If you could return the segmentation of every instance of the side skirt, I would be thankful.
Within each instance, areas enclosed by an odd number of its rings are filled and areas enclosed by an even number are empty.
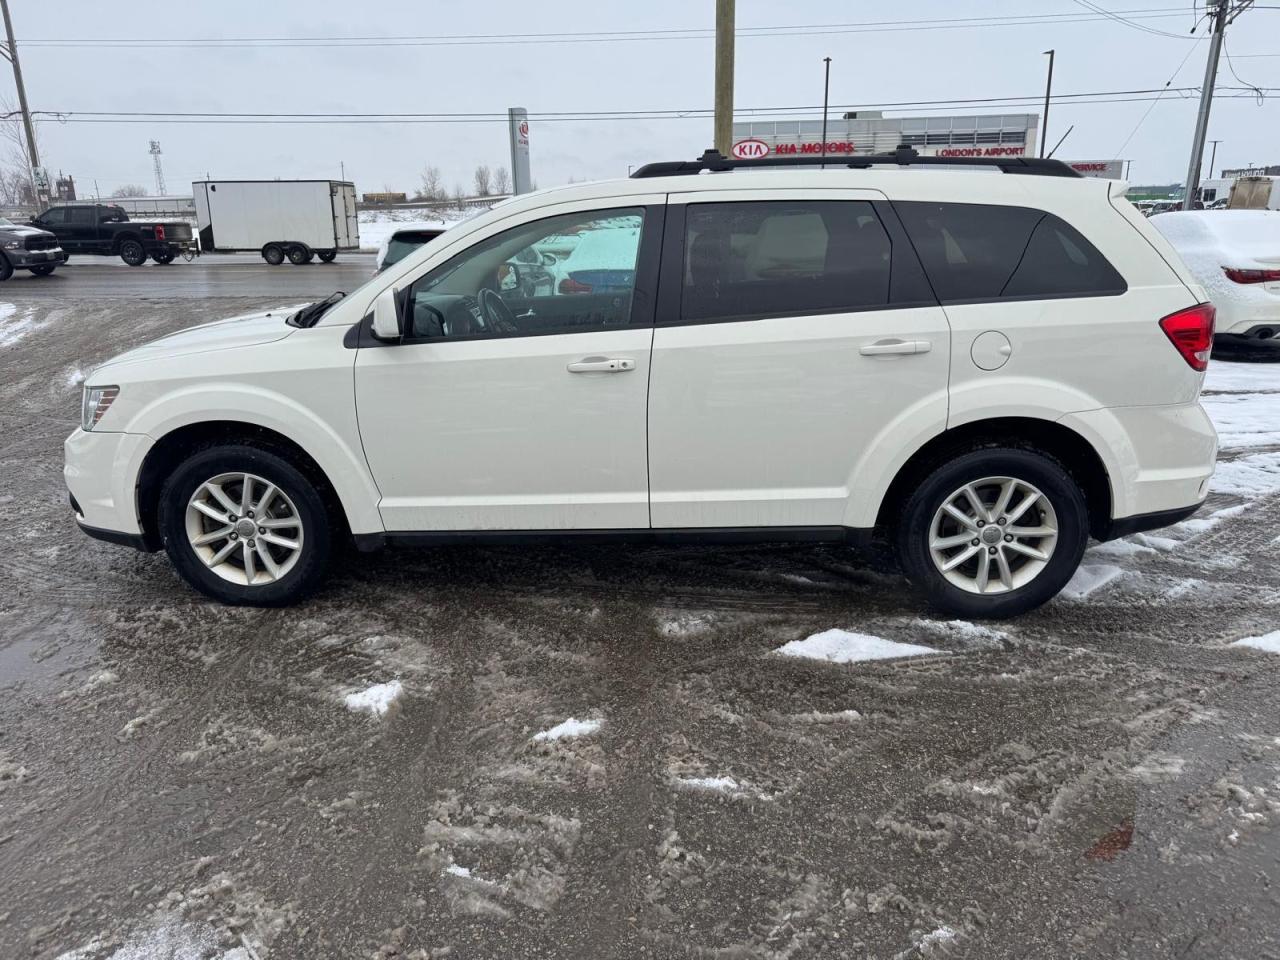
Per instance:
[[[550,530],[402,531],[354,535],[355,544],[361,552],[373,551],[385,546],[421,547],[459,544],[480,545],[567,544],[571,543],[608,544],[735,544],[800,542],[838,542],[861,548],[870,544],[873,532],[872,528],[853,528],[838,526],[813,526],[806,527],[662,528],[582,530]]]

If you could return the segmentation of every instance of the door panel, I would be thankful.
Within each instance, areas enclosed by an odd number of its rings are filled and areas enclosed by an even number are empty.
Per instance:
[[[860,236],[840,224],[876,228],[862,213],[882,197],[873,191],[823,191],[823,201],[861,201],[855,218],[822,206],[804,206],[814,195],[778,191],[734,191],[733,202],[797,201],[785,224],[763,222],[727,237],[712,237],[709,229],[692,237],[674,224],[698,222],[697,203],[725,203],[725,194],[689,195],[690,217],[682,217],[674,194],[669,211],[658,324],[655,330],[649,408],[651,514],[654,528],[850,525],[849,505],[860,479],[860,465],[880,455],[896,455],[908,432],[913,440],[922,428],[941,430],[946,422],[950,333],[944,312],[935,304],[911,306],[909,298],[881,287],[879,267],[849,273],[849,301],[864,301],[858,309],[835,313],[829,298],[840,291],[842,258],[881,263],[871,236],[888,248],[895,276],[906,271],[900,227],[883,223],[884,235]],[[800,270],[813,275],[810,299],[828,297],[824,312],[715,321],[717,302],[729,310],[751,310],[752,290],[768,275],[794,285]],[[708,269],[704,254],[716,243],[733,261],[710,299],[696,291],[699,270]],[[814,215],[824,219],[818,241],[801,236]],[[864,295],[869,288],[882,300],[902,305],[879,307]],[[673,295],[671,276],[689,296]],[[709,316],[713,322],[686,322],[689,316]]]
[[[361,349],[357,364],[357,403],[365,452],[382,495],[381,510],[387,530],[522,530],[643,528],[649,525],[645,431],[645,405],[652,327],[600,332],[417,344]],[[571,373],[568,365],[598,356],[632,360],[633,369],[599,373]]]

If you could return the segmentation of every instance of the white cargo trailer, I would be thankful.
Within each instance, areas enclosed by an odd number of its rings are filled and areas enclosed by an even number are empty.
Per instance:
[[[317,255],[323,262],[331,262],[339,251],[355,251],[359,246],[355,187],[350,181],[304,180],[229,181],[194,181],[192,185],[199,239],[204,252],[256,252],[273,265],[288,259],[293,264],[309,263]]]

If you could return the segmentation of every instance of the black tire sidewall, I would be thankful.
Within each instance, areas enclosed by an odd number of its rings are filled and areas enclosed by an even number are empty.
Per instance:
[[[131,266],[140,266],[145,263],[147,256],[145,249],[141,243],[135,240],[127,240],[122,242],[120,249],[120,255],[122,260],[127,264]],[[135,248],[141,256],[130,259],[126,252]]]
[[[285,256],[283,249],[278,244],[268,244],[263,248],[262,255],[264,260],[271,265],[279,265],[284,262]]]
[[[925,593],[932,603],[951,614],[976,618],[1000,618],[1014,616],[1036,608],[1057,595],[1077,570],[1089,537],[1088,507],[1082,490],[1063,465],[1051,457],[1035,451],[1012,448],[991,448],[964,454],[934,469],[908,498],[897,525],[896,546],[899,562],[908,579]],[[1044,569],[1030,583],[1010,593],[982,596],[964,591],[947,581],[934,565],[927,543],[933,516],[945,498],[967,483],[987,476],[1010,476],[1034,484],[1049,500],[1057,516],[1059,534],[1052,557]]]
[[[309,258],[306,249],[300,246],[295,245],[290,247],[286,255],[292,265],[302,265],[309,262]]]
[[[39,265],[31,268],[31,273],[36,276],[47,276],[52,275],[57,265]]]
[[[207,448],[188,457],[167,479],[160,494],[159,527],[167,554],[184,580],[209,597],[228,604],[271,607],[292,604],[313,591],[322,580],[332,549],[330,519],[322,496],[316,485],[291,463],[275,453],[246,445],[228,445]],[[286,576],[274,583],[251,587],[229,582],[207,568],[189,545],[185,527],[186,504],[197,487],[219,473],[250,472],[277,485],[292,500],[303,523],[303,555]]]
[[[8,258],[0,253],[0,282],[8,280],[12,275],[14,270]]]
[[[321,261],[325,263],[331,263],[336,259],[337,251],[321,251],[318,255]]]

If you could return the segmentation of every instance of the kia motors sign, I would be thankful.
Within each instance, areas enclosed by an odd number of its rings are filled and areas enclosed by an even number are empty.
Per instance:
[[[736,159],[758,159],[766,157],[770,152],[770,145],[763,140],[751,138],[738,141],[733,144],[731,152]]]

